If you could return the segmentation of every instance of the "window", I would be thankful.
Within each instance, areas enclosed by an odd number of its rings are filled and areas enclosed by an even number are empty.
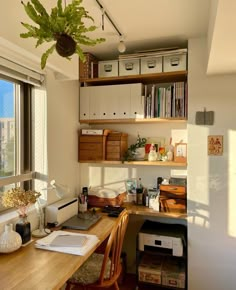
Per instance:
[[[27,172],[31,172],[32,168],[32,146],[31,117],[31,97],[32,85],[31,85],[0,75],[0,183],[0,195],[5,191],[12,187],[18,186],[22,186],[27,189],[31,187],[31,177],[30,174],[23,175]],[[4,209],[0,203],[0,210]]]

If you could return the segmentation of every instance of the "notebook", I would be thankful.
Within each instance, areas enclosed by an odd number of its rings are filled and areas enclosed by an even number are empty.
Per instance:
[[[87,212],[85,213],[76,215],[72,217],[66,221],[61,225],[63,229],[68,229],[83,230],[87,230],[96,223],[100,220],[101,216],[100,214]]]

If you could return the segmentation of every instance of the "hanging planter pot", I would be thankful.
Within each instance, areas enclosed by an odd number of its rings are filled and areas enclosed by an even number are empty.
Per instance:
[[[76,43],[72,37],[66,34],[61,34],[57,37],[56,46],[56,50],[59,55],[63,57],[69,57],[73,55],[76,51]]]
[[[32,38],[37,39],[36,47],[37,47],[45,42],[54,42],[52,46],[41,56],[41,68],[44,69],[49,55],[53,53],[55,49],[60,56],[68,58],[76,53],[82,61],[85,61],[85,57],[82,50],[81,45],[86,46],[94,46],[99,43],[104,42],[104,38],[91,39],[86,34],[89,32],[95,31],[97,27],[93,25],[89,26],[85,26],[85,19],[89,20],[93,22],[93,18],[89,15],[85,8],[81,6],[82,0],[72,0],[70,4],[66,5],[63,9],[62,4],[62,0],[57,0],[57,6],[51,9],[51,13],[49,14],[39,0],[29,0],[26,5],[22,0],[21,3],[23,4],[25,11],[28,16],[36,25],[36,26],[23,22],[21,23],[28,32],[19,34],[21,38]]]

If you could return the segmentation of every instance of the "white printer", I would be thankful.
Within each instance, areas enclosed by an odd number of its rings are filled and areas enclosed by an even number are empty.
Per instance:
[[[138,235],[138,246],[140,251],[144,251],[146,249],[153,249],[156,247],[161,248],[164,250],[168,250],[173,256],[177,256],[179,257],[183,256],[184,251],[184,247],[186,244],[186,228],[184,225],[176,224],[170,224],[162,223],[151,221],[146,220],[143,225]]]

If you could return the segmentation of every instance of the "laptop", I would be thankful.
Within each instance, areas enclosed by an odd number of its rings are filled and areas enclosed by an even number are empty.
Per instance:
[[[63,229],[68,229],[83,230],[87,230],[95,224],[101,219],[102,215],[95,213],[91,212],[88,212],[84,213],[80,213],[72,217],[63,223],[61,225]]]

